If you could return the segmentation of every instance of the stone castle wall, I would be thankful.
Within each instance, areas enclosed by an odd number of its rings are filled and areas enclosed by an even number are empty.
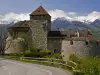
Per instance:
[[[62,45],[61,41],[63,40],[58,39],[54,38],[56,39],[52,38],[48,38],[48,49],[51,50],[52,50],[52,53],[55,49],[56,51],[56,52],[60,53],[61,51],[61,43]]]
[[[47,22],[45,21],[36,20],[32,20],[30,23],[31,34],[32,38],[33,48],[38,49],[42,49],[46,50],[47,48]]]
[[[7,37],[6,42],[5,53],[16,53],[24,51],[24,47],[22,42],[24,42],[26,40],[23,38],[27,36],[27,32],[21,31],[19,32],[17,32],[16,37],[17,38],[13,38],[13,37],[8,31],[8,39]],[[13,34],[15,34],[14,32]],[[13,32],[13,31],[12,30],[12,32]]]
[[[96,41],[92,41],[88,42],[88,44],[87,46],[85,41],[73,41],[73,45],[70,44],[70,41],[66,40],[63,40],[62,43],[62,57],[63,55],[64,59],[68,59],[69,55],[74,54],[74,53],[79,55],[83,57],[93,56],[97,56],[100,55],[100,44],[98,44],[98,46]]]
[[[22,52],[24,48],[23,47],[22,43],[21,43],[24,39],[23,38],[19,38],[13,39],[12,37],[8,37],[6,40],[6,42],[5,53],[17,53]]]

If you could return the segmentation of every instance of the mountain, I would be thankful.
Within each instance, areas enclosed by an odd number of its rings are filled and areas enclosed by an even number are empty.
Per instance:
[[[15,21],[10,22],[12,23],[6,24],[0,24],[0,39],[2,37],[3,38],[7,38],[8,37],[8,33],[7,28],[10,27],[15,23],[17,22]]]
[[[62,18],[58,18],[53,21],[52,20],[52,24],[51,29],[53,30],[57,30],[57,28],[66,29],[87,29],[92,32],[94,36],[100,36],[100,19],[99,18],[93,21],[94,22],[86,21],[83,22],[81,21],[69,19],[64,18],[66,17],[60,17]],[[7,28],[11,26],[15,23],[17,22],[15,21],[10,22],[12,23],[6,24],[0,24],[0,32],[2,29],[3,33],[1,34],[6,34],[7,36]]]
[[[95,28],[100,28],[100,19],[96,19],[95,21],[91,23],[91,25],[97,27]]]
[[[63,17],[61,18],[57,18],[56,20],[52,21],[52,30],[56,30],[57,28],[66,29],[66,28],[69,29],[87,29],[92,32],[93,35],[96,36],[100,36],[100,19],[96,19],[95,21],[91,22],[83,22],[75,20],[69,20]]]
[[[91,28],[89,24],[84,22],[73,20],[72,21],[64,18],[63,17],[61,18],[57,18],[56,20],[52,21],[52,29],[62,28],[75,29],[75,28],[82,29],[86,29],[84,28],[88,29],[86,28]]]

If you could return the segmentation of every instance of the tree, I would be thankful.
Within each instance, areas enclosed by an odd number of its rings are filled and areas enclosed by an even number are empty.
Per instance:
[[[3,55],[4,55],[6,42],[7,34],[7,30],[6,32],[7,28],[5,24],[4,27],[1,27],[0,32],[0,54]]]

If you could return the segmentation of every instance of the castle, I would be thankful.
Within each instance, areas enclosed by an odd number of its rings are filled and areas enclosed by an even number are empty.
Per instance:
[[[92,38],[92,34],[87,30],[77,30],[67,29],[63,31],[59,29],[55,31],[51,31],[51,17],[45,9],[41,6],[39,8],[34,11],[30,14],[30,20],[28,21],[24,20],[26,21],[21,21],[16,23],[11,27],[8,28],[8,37],[6,41],[6,51],[4,52],[9,53],[14,53],[23,51],[22,49],[26,47],[27,45],[23,47],[21,43],[21,41],[28,39],[26,40],[28,40],[28,44],[32,44],[32,46],[35,50],[36,49],[52,50],[52,52],[57,53],[55,52],[60,53],[61,53],[64,58],[68,58],[69,55],[75,53],[76,53],[82,56],[95,56],[100,54],[100,49],[99,51],[100,47],[99,40],[95,39]]]

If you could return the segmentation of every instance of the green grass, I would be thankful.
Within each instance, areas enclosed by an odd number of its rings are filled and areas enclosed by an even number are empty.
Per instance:
[[[84,58],[80,58],[74,55],[71,55],[70,58],[70,60],[68,61],[72,61],[76,63],[78,65],[74,66],[76,65],[73,66],[73,63],[69,62],[69,64],[68,65],[73,67],[75,68],[71,71],[73,71],[73,75],[100,75],[100,57],[90,57]]]

